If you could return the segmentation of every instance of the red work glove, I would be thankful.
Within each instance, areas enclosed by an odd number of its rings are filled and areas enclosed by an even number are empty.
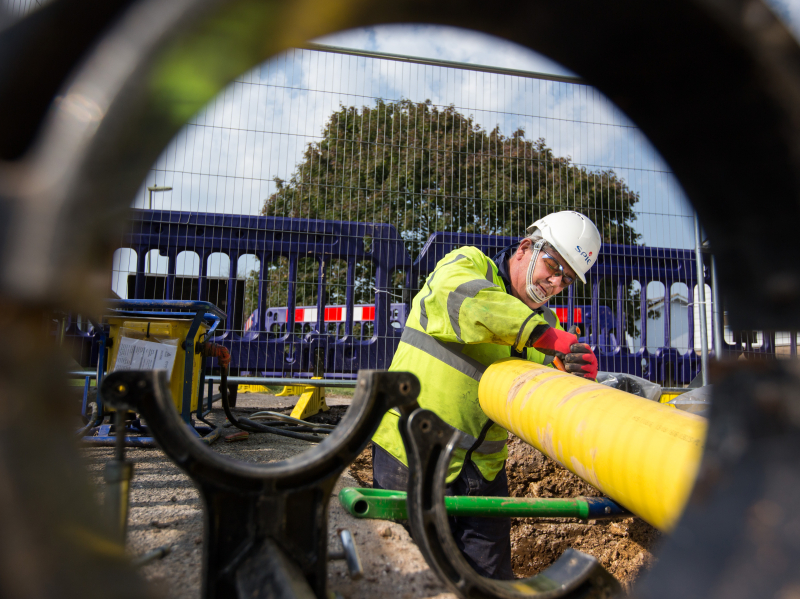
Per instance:
[[[545,332],[537,340],[533,342],[532,346],[543,353],[552,356],[569,354],[572,345],[578,344],[578,338],[573,334],[552,327],[548,327]]]
[[[589,345],[582,343],[576,343],[571,346],[563,359],[564,366],[567,372],[592,380],[596,379],[598,371],[598,363],[597,358],[590,349]]]

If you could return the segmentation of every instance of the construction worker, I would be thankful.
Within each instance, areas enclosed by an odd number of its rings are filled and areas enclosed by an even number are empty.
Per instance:
[[[575,335],[564,331],[554,311],[544,305],[578,278],[585,283],[585,274],[596,261],[601,245],[599,231],[589,219],[575,211],[564,211],[541,218],[527,229],[528,236],[491,259],[474,247],[462,247],[451,252],[439,262],[413,301],[402,337],[389,370],[413,372],[421,382],[420,406],[432,411],[464,435],[449,464],[447,495],[509,496],[505,468],[508,432],[488,419],[479,406],[477,385],[486,367],[501,359],[514,356],[549,365],[557,355],[563,359],[567,371],[593,380],[597,376],[597,360],[588,345],[579,343]],[[470,564],[479,574],[498,579],[512,579],[509,519],[460,517],[449,519],[457,544]],[[372,441],[374,488],[407,490],[408,462],[398,428],[399,412],[387,411]]]

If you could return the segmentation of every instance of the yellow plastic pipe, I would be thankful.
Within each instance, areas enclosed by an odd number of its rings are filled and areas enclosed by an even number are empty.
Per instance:
[[[487,368],[479,384],[479,403],[488,417],[541,451],[652,525],[664,531],[672,530],[682,512],[695,480],[704,445],[707,423],[704,418],[668,407],[585,379],[524,360],[508,359],[496,363]]]

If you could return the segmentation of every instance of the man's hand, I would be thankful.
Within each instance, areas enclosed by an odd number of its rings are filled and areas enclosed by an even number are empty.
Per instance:
[[[578,344],[578,338],[573,334],[549,326],[546,331],[532,344],[532,347],[547,355],[556,356],[569,354],[571,346]]]
[[[588,345],[583,343],[575,343],[570,347],[563,360],[566,371],[575,375],[592,380],[596,379],[598,371],[598,361]]]

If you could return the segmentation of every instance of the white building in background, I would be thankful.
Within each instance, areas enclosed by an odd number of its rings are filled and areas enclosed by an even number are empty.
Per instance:
[[[683,353],[689,350],[689,311],[690,303],[687,296],[685,285],[683,290],[676,289],[676,285],[671,293],[669,303],[670,317],[670,333],[669,346]],[[648,299],[648,313],[656,311],[658,315],[647,320],[647,346],[652,349],[665,346],[664,323],[665,316],[664,303],[664,296]],[[714,338],[713,318],[710,287],[706,284],[706,320],[709,350],[713,350]],[[789,354],[791,334],[787,332],[777,332],[775,336],[775,345],[778,354]],[[694,348],[698,353],[701,349],[701,334],[699,306],[696,306],[694,317]],[[759,331],[752,331],[753,349],[760,349],[763,345],[763,334]],[[735,338],[727,325],[727,315],[723,318],[724,328],[724,337],[727,343],[732,344]],[[629,346],[632,351],[637,351],[640,347],[640,339],[627,336]],[[693,295],[697,299],[697,287],[695,286]]]
[[[669,299],[670,328],[669,339],[665,339],[665,300],[663,286],[659,283],[647,287],[648,298],[647,302],[648,314],[656,314],[647,319],[647,346],[651,352],[668,345],[682,353],[689,351],[689,309],[688,288],[683,284],[676,284],[672,287]],[[706,296],[709,301],[709,308],[706,315],[709,348],[713,346],[713,326],[710,305],[711,292],[710,287],[706,285]],[[694,348],[699,351],[701,346],[699,314],[695,313]],[[627,335],[628,346],[632,352],[639,351],[641,344],[641,338]]]
[[[669,340],[665,339],[665,298],[652,299],[647,301],[648,313],[655,312],[659,315],[647,320],[647,346],[651,348],[662,347],[669,345],[683,353],[689,350],[689,301],[684,293],[673,292],[670,297],[669,307],[670,319],[670,331]],[[699,328],[699,321],[695,327],[696,331],[695,344],[698,350],[700,347]],[[708,318],[709,331],[711,331],[711,317]]]

